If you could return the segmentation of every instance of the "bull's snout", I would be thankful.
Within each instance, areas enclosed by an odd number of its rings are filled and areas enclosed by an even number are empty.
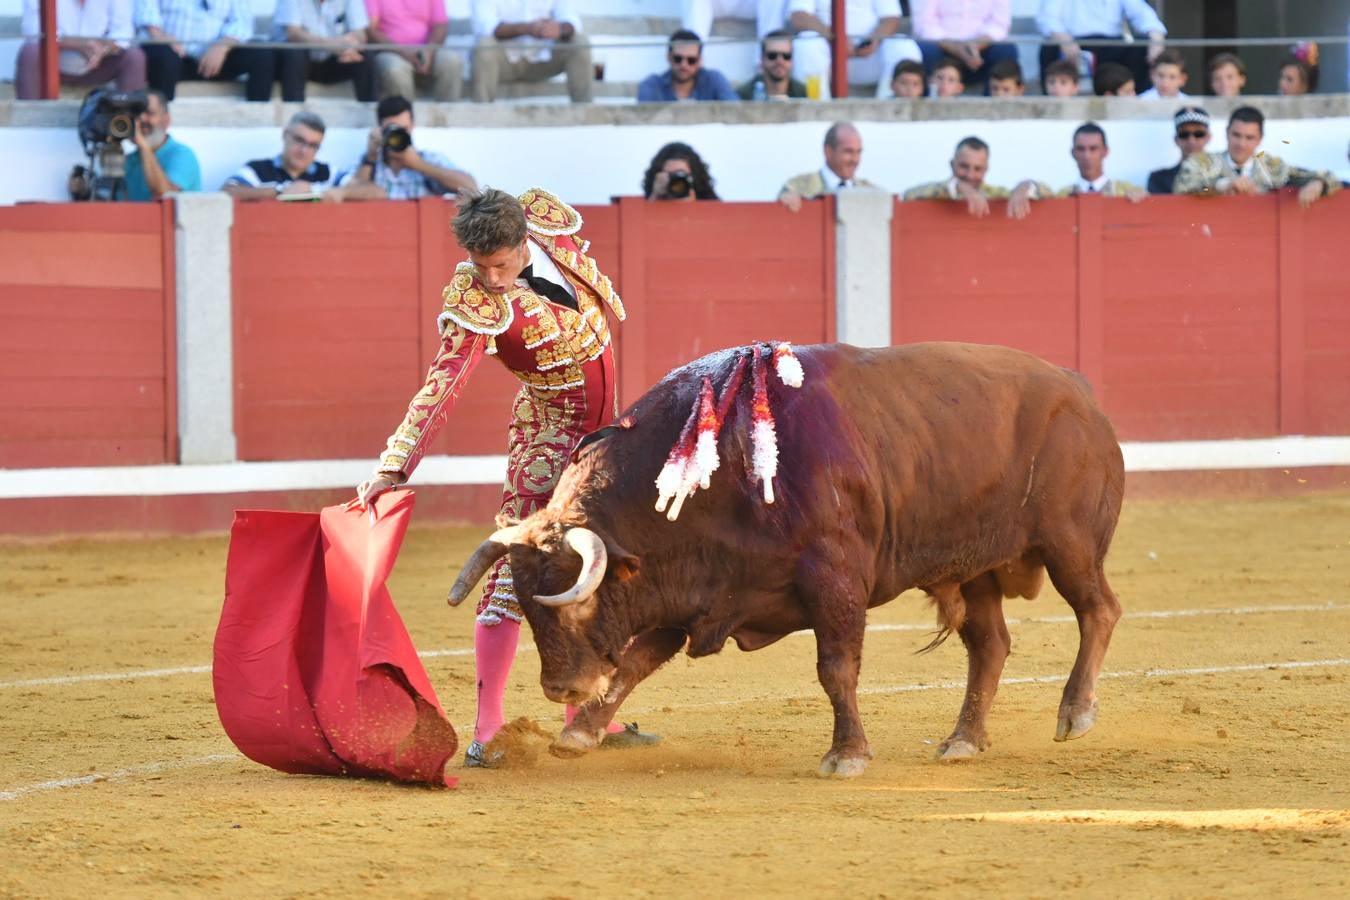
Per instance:
[[[541,679],[541,685],[545,695],[552,701],[579,707],[594,699],[604,697],[609,691],[610,677],[601,675],[581,682],[569,679]]]

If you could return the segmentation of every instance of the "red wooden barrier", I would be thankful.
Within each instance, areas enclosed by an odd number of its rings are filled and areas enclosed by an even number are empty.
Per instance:
[[[116,204],[0,206],[0,423],[0,467],[151,464],[176,461],[177,421],[172,204]]]
[[[1140,204],[1097,196],[1038,203],[1027,221],[1009,221],[998,203],[989,218],[974,221],[958,203],[897,203],[893,227],[892,343],[945,339],[1010,344],[1080,370],[1092,381],[1123,440],[1217,439],[1285,434],[1344,434],[1350,427],[1350,280],[1343,247],[1350,245],[1350,197],[1336,196],[1305,211],[1288,194],[1246,198],[1153,197]]]

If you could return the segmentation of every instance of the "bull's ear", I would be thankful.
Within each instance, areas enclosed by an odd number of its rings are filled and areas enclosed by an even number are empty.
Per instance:
[[[609,539],[604,539],[607,556],[607,572],[612,574],[620,582],[625,582],[635,577],[640,573],[641,567],[640,559]]]

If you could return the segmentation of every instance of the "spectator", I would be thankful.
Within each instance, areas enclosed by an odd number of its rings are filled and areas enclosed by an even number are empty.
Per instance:
[[[702,41],[696,33],[680,29],[670,37],[667,56],[670,67],[666,72],[650,75],[638,85],[637,102],[648,102],[740,100],[723,74],[719,71],[702,67]]]
[[[801,99],[807,97],[806,85],[792,77],[793,38],[789,32],[780,29],[770,32],[761,39],[760,73],[736,90],[741,100],[767,99],[772,100]]]
[[[962,66],[954,59],[943,59],[932,68],[928,80],[928,96],[935,98],[946,98],[963,96],[965,86],[962,78]]]
[[[1316,67],[1297,57],[1290,57],[1282,62],[1279,73],[1278,88],[1278,94],[1286,96],[1299,96],[1314,92],[1318,79],[1318,71]]]
[[[371,43],[404,45],[398,49],[378,51],[374,56],[379,97],[401,96],[411,101],[415,96],[415,86],[429,87],[432,97],[439,101],[458,101],[462,94],[463,66],[461,56],[442,47],[448,33],[448,22],[445,0],[365,0],[369,19],[368,30]]]
[[[1025,86],[1022,70],[1019,62],[1015,59],[1005,59],[996,63],[989,68],[989,79],[988,84],[990,97],[1017,97],[1025,95]]]
[[[494,102],[501,82],[540,82],[565,71],[571,102],[591,102],[594,80],[589,38],[584,34],[576,0],[474,0],[472,20],[476,42],[472,64],[473,99],[478,102]]]
[[[245,95],[248,101],[261,102],[270,100],[276,69],[275,52],[268,49],[244,46],[253,34],[253,12],[248,0],[137,0],[136,19],[146,39],[164,43],[146,44],[143,48],[146,59],[148,83],[170,101],[174,99],[178,82],[184,80],[232,81],[243,75],[246,79]],[[283,97],[290,102],[300,97]]]
[[[146,62],[142,48],[133,45],[132,0],[59,0],[55,6],[60,84],[75,87],[95,87],[115,79],[119,90],[136,91],[146,87]],[[16,61],[15,98],[21,100],[37,100],[41,92],[40,36],[42,31],[39,0],[23,0],[21,31],[25,41],[20,48]]]
[[[353,170],[343,175],[340,181],[346,199],[415,199],[426,196],[441,196],[477,190],[477,183],[468,173],[459,169],[445,156],[433,150],[418,150],[413,144],[414,119],[411,101],[399,95],[392,95],[379,101],[376,112],[379,125],[369,133],[366,152]],[[402,129],[407,135],[406,148],[397,149],[402,137],[395,129]]]
[[[918,44],[904,35],[897,35],[901,13],[899,0],[845,0],[845,21],[849,31],[848,83],[875,83],[878,98],[889,96],[890,78],[896,64],[902,59],[923,60]],[[822,98],[831,97],[830,81],[832,28],[832,0],[788,0],[789,26],[798,33],[794,45],[798,75],[811,87],[814,78]]]
[[[331,202],[340,202],[345,197],[345,189],[336,186],[336,172],[327,165],[316,160],[325,132],[324,121],[314,112],[300,111],[292,116],[283,132],[282,152],[274,157],[251,160],[227,179],[221,190],[240,200],[267,200],[295,197],[318,198]]]
[[[1227,150],[1222,153],[1197,152],[1187,157],[1182,163],[1174,185],[1174,193],[1208,195],[1231,194],[1248,195],[1267,192],[1291,185],[1299,188],[1298,197],[1300,204],[1307,207],[1321,197],[1334,193],[1341,188],[1340,182],[1328,172],[1307,170],[1291,166],[1274,155],[1256,152],[1263,138],[1264,115],[1253,107],[1245,106],[1237,108],[1231,115],[1227,129]]]
[[[1219,53],[1212,58],[1208,64],[1209,82],[1212,93],[1219,97],[1239,97],[1247,81],[1247,73],[1245,65],[1239,57],[1231,53]]]
[[[925,94],[925,86],[924,69],[922,63],[912,60],[903,60],[894,67],[892,77],[892,92],[895,97],[905,99],[915,99],[922,98]]]
[[[1181,162],[1191,155],[1205,150],[1210,138],[1210,119],[1205,110],[1196,106],[1186,106],[1178,110],[1174,116],[1175,135],[1174,141],[1181,152],[1181,161],[1170,168],[1156,170],[1150,173],[1147,183],[1147,189],[1150,194],[1171,194],[1176,177],[1181,167]]]
[[[136,149],[125,158],[126,198],[130,201],[156,200],[174,192],[195,192],[201,190],[200,168],[193,150],[169,137],[168,130],[171,121],[168,102],[162,91],[150,88],[147,92],[147,107],[137,119],[133,140]]]
[[[1095,0],[1091,3],[1080,0],[1041,0],[1037,18],[1038,27],[1042,35],[1054,42],[1042,45],[1039,55],[1042,73],[1057,59],[1066,59],[1078,64],[1083,47],[1094,39],[1120,41],[1124,37],[1122,23],[1126,18],[1135,36],[1148,35],[1147,48],[1138,45],[1120,46],[1089,46],[1098,68],[1105,63],[1118,63],[1128,68],[1136,85],[1148,81],[1148,65],[1163,51],[1166,29],[1156,13],[1146,0]]]
[[[713,20],[723,18],[749,19],[756,21],[756,36],[761,40],[773,31],[782,29],[786,23],[785,0],[681,0],[681,16],[682,28],[699,35],[712,36]]]
[[[965,200],[969,214],[979,219],[989,214],[988,199],[1008,199],[1007,215],[1020,220],[1030,214],[1030,202],[1038,196],[1050,196],[1053,192],[1048,188],[1030,181],[1023,181],[1012,191],[985,183],[990,153],[988,144],[979,138],[972,136],[959,141],[950,164],[952,175],[946,180],[917,186],[904,192],[902,199],[908,201],[936,199],[956,201]]]
[[[802,199],[813,199],[843,190],[856,188],[877,189],[872,183],[856,177],[856,171],[861,161],[862,141],[860,133],[852,123],[841,121],[833,124],[824,135],[824,166],[818,170],[798,175],[788,179],[780,190],[778,200],[793,212],[800,210]]]
[[[333,84],[351,80],[356,100],[363,102],[376,101],[375,70],[373,56],[356,48],[368,41],[368,19],[364,0],[279,0],[273,20],[273,41],[318,44],[322,49],[285,49],[278,52],[278,64],[283,98],[304,100],[306,81]]]
[[[1017,47],[1003,41],[1008,35],[1011,22],[1011,0],[967,0],[958,3],[929,0],[915,6],[913,32],[918,41],[925,67],[930,70],[940,59],[953,58],[961,65],[964,83],[985,82],[988,95],[988,80],[991,67],[1004,60],[1017,61]]]
[[[683,201],[708,200],[718,200],[708,167],[692,147],[685,143],[675,142],[663,146],[653,158],[643,177],[642,185],[644,196],[649,200]]]
[[[1153,61],[1150,67],[1150,76],[1153,86],[1138,96],[1144,99],[1161,99],[1170,100],[1185,99],[1191,96],[1182,91],[1189,80],[1184,59],[1179,50],[1169,49],[1159,54]]]
[[[1098,96],[1109,96],[1136,97],[1136,85],[1133,77],[1128,68],[1121,64],[1110,62],[1099,64],[1094,76],[1094,93]]]
[[[1059,192],[1059,196],[1072,196],[1080,194],[1099,194],[1110,197],[1126,197],[1135,202],[1142,200],[1146,195],[1145,191],[1129,182],[1108,178],[1104,171],[1104,162],[1109,153],[1105,132],[1100,126],[1093,122],[1087,122],[1077,128],[1073,134],[1071,155],[1078,169],[1079,177],[1077,181]]]
[[[1066,59],[1062,59],[1051,63],[1049,67],[1042,71],[1043,90],[1047,96],[1056,97],[1076,97],[1079,92],[1079,72],[1077,63]]]

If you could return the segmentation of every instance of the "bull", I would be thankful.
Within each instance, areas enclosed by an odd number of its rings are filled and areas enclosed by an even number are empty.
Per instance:
[[[833,707],[833,738],[820,764],[821,775],[856,776],[872,756],[858,710],[857,691],[867,611],[916,586],[933,597],[940,629],[933,645],[955,630],[968,651],[968,684],[955,727],[937,750],[941,759],[971,758],[989,746],[986,721],[1011,644],[1003,612],[1004,598],[1037,596],[1046,574],[1076,614],[1080,635],[1078,653],[1059,704],[1055,741],[1074,739],[1090,730],[1098,715],[1096,684],[1120,608],[1103,570],[1123,499],[1123,460],[1114,431],[1081,376],[1015,349],[957,343],[926,343],[882,350],[823,344],[797,349],[805,384],[794,390],[774,381],[767,392],[777,420],[778,462],[774,492],[762,491],[748,468],[724,464],[673,522],[653,509],[654,482],[705,380],[724,385],[750,349],[722,351],[670,372],[618,421],[583,440],[548,506],[520,523],[505,523],[473,553],[450,592],[451,605],[460,602],[496,559],[508,554],[518,594],[540,655],[542,690],[552,700],[584,707],[550,748],[558,755],[578,755],[596,746],[621,703],[640,682],[684,647],[692,658],[719,652],[729,638],[744,652],[762,648],[799,629],[815,632],[818,678]],[[716,447],[721,460],[750,459],[750,412],[744,401],[730,405]]]

